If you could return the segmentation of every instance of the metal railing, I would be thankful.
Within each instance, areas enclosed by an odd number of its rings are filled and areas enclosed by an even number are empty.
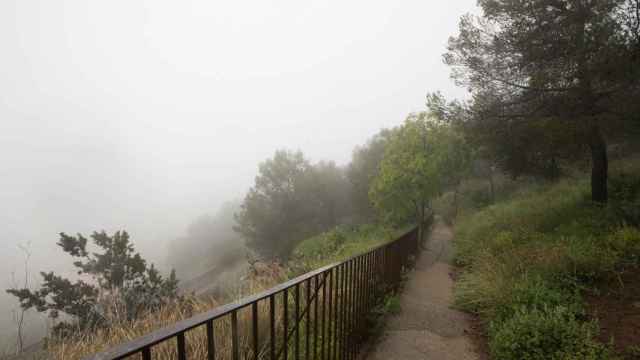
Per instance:
[[[383,299],[399,285],[404,269],[408,267],[411,257],[419,252],[418,229],[414,228],[397,239],[336,264],[326,266],[300,276],[263,292],[197,315],[87,358],[85,359],[122,359],[137,355],[144,360],[155,358],[200,359],[290,359],[355,359],[372,325],[371,316]]]

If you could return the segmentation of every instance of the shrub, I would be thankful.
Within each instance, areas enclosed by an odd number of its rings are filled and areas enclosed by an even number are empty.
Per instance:
[[[486,252],[478,256],[471,269],[463,272],[455,283],[455,305],[459,308],[466,311],[474,312],[489,318],[493,315],[493,311],[497,304],[506,303],[509,292],[509,286],[514,283],[513,274],[509,265],[496,260],[496,257]]]
[[[325,265],[343,260],[351,256],[362,253],[375,246],[390,240],[394,239],[408,229],[407,228],[395,229],[391,229],[381,225],[362,224],[357,226],[340,226],[315,236],[308,238],[300,243],[294,250],[287,264],[290,270],[290,275],[295,276],[318,268]]]
[[[609,349],[594,340],[597,330],[597,325],[593,322],[583,322],[576,318],[576,314],[569,308],[562,306],[528,309],[524,307],[515,312],[513,316],[505,321],[492,323],[490,327],[490,341],[489,345],[492,358],[496,360],[562,360],[579,359],[583,360],[610,359],[611,357]]]
[[[632,212],[640,208],[623,199],[637,199],[639,182],[627,179],[621,183],[613,183],[612,203],[605,207],[593,204],[589,198],[588,182],[581,180],[564,180],[552,185],[535,186],[520,192],[510,200],[489,206],[473,214],[466,214],[457,221],[454,244],[456,264],[465,266],[456,284],[455,293],[456,305],[464,310],[478,313],[489,327],[489,344],[494,359],[610,359],[609,350],[594,339],[596,324],[588,320],[581,296],[583,290],[593,285],[594,281],[605,279],[629,265],[640,264],[640,230],[631,226]]]
[[[636,228],[625,226],[610,234],[606,239],[611,249],[619,253],[624,260],[635,264],[640,264],[640,231]]]
[[[392,314],[396,314],[400,313],[401,309],[401,306],[400,301],[398,296],[393,295],[386,298],[385,300],[383,309],[384,313]]]
[[[567,243],[566,263],[569,267],[567,273],[584,282],[590,282],[612,272],[618,262],[618,256],[616,252],[609,248],[604,240],[593,237],[580,238],[572,237],[565,240]]]
[[[552,285],[549,281],[543,279],[541,276],[533,275],[516,282],[512,288],[507,302],[496,305],[494,320],[499,322],[511,318],[521,309],[534,310],[534,309],[541,310],[545,308],[552,308],[564,306],[572,313],[578,315],[583,315],[583,310],[581,300],[578,294],[572,289],[563,289],[557,286]]]
[[[153,264],[149,265],[135,249],[127,231],[117,231],[112,236],[103,231],[93,233],[90,238],[94,246],[88,248],[89,240],[80,234],[74,237],[61,233],[57,245],[75,260],[73,264],[81,278],[75,282],[51,272],[41,272],[43,283],[39,289],[19,288],[6,289],[6,292],[17,297],[23,310],[35,309],[39,312],[47,314],[51,319],[60,320],[52,330],[56,336],[71,336],[74,332],[91,330],[97,327],[110,326],[107,314],[116,303],[119,314],[124,314],[128,320],[134,320],[143,313],[157,309],[178,298],[178,281],[174,271],[166,278],[162,277]]]

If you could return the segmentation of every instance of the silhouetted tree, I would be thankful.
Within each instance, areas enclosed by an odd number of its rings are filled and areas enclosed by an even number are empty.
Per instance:
[[[236,225],[234,229],[246,239],[247,246],[266,257],[278,257],[286,259],[294,247],[296,242],[309,232],[308,225],[314,221],[314,204],[311,197],[311,183],[308,178],[311,174],[311,166],[300,151],[294,152],[279,149],[272,159],[267,160],[259,165],[259,173],[256,177],[254,186],[250,189],[243,202],[240,210],[236,215]]]
[[[108,317],[106,313],[109,301],[115,301],[123,304],[127,319],[135,319],[141,312],[155,309],[168,301],[177,297],[177,280],[173,271],[167,279],[163,278],[152,264],[148,267],[145,260],[136,252],[127,232],[119,231],[110,236],[103,231],[93,233],[90,238],[99,251],[94,252],[87,248],[88,239],[80,234],[74,237],[61,233],[57,244],[66,253],[77,259],[73,264],[78,270],[78,275],[90,277],[90,281],[80,279],[73,281],[51,272],[41,272],[43,279],[42,286],[37,291],[26,288],[13,288],[6,291],[19,299],[21,308],[26,310],[34,308],[39,312],[47,313],[50,318],[57,319],[61,312],[74,318],[73,322],[63,321],[56,325],[55,332],[62,335],[99,326],[105,325]]]

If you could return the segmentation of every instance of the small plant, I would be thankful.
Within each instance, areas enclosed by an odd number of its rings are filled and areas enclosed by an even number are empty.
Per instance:
[[[583,310],[580,298],[578,294],[552,286],[550,283],[539,276],[532,276],[516,282],[513,287],[508,297],[507,303],[496,306],[494,321],[503,321],[511,318],[519,311],[523,309],[531,310],[536,309],[553,308],[563,306],[571,313],[582,318]]]
[[[393,314],[391,315],[399,314],[401,310],[401,306],[399,297],[396,295],[391,295],[386,298],[383,307],[383,312],[387,314]]]
[[[509,320],[501,322],[495,322],[490,325],[490,341],[489,345],[492,358],[496,360],[510,360],[514,359],[527,360],[569,360],[573,359],[594,360],[603,360],[612,358],[611,352],[608,347],[597,342],[594,338],[597,332],[597,323],[580,321],[572,310],[563,306],[556,306],[537,309],[520,308]]]

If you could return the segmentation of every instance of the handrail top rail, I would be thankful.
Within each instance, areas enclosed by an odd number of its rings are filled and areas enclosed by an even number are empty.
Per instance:
[[[399,241],[416,230],[417,226],[412,227],[412,228],[393,240],[387,241],[368,250],[362,253],[354,255],[342,261],[329,264],[286,281],[259,293],[247,296],[237,300],[214,308],[156,330],[137,338],[115,346],[102,352],[91,355],[84,358],[86,360],[103,360],[120,359],[139,352],[144,348],[150,347],[173,337],[180,333],[185,332],[233,312],[244,308],[257,302],[268,298],[305,281],[346,263],[354,259],[370,253]]]

